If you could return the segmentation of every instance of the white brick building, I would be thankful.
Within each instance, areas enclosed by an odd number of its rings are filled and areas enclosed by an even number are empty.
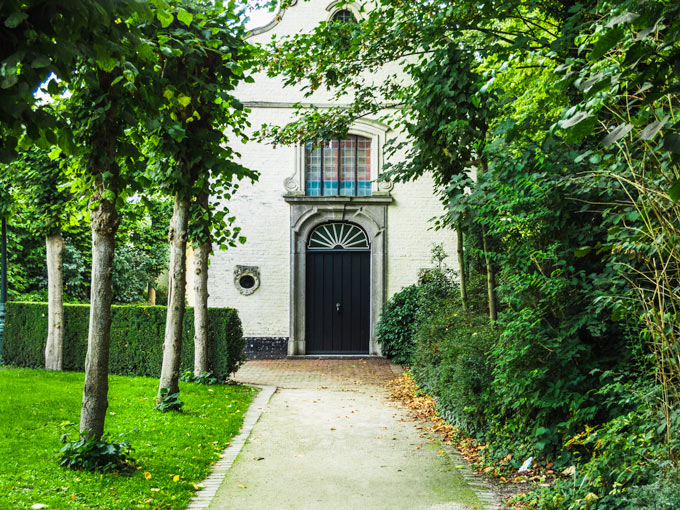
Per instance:
[[[455,249],[455,234],[431,231],[431,218],[441,215],[443,207],[433,193],[433,182],[427,177],[408,184],[377,183],[377,178],[384,168],[383,151],[386,140],[397,135],[376,120],[364,120],[354,124],[346,140],[330,142],[325,148],[283,147],[252,143],[236,148],[242,155],[241,164],[261,172],[260,180],[253,185],[243,184],[228,206],[248,240],[245,244],[224,252],[217,250],[211,260],[209,286],[209,306],[237,308],[251,349],[271,354],[279,348],[291,355],[314,354],[380,354],[374,333],[384,301],[399,289],[416,281],[419,270],[430,266],[430,251],[435,242],[443,242],[452,260]],[[263,75],[255,75],[255,83],[242,85],[237,95],[252,111],[250,118],[255,129],[264,123],[284,124],[293,119],[295,102],[311,102],[321,106],[329,104],[330,98],[322,92],[305,99],[300,91],[283,87],[281,81]],[[338,9],[326,0],[313,0],[298,3],[277,16],[276,21],[254,32],[253,40],[265,44],[274,33],[279,37],[305,30],[338,14]]]

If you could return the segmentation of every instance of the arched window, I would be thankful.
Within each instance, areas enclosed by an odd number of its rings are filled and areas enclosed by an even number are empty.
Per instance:
[[[341,9],[335,13],[332,17],[333,22],[339,21],[337,22],[357,22],[352,12],[346,9]]]
[[[369,243],[366,235],[361,228],[353,224],[337,222],[333,222],[320,225],[314,229],[310,236],[308,246],[308,250],[356,250],[365,251],[370,249]]]
[[[371,156],[371,139],[356,135],[351,135],[342,140],[333,140],[318,145],[308,141],[305,146],[305,160],[306,192],[307,196],[371,196],[371,170],[370,166]]]

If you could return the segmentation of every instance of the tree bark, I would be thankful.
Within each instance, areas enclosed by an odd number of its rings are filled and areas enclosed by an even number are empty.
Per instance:
[[[93,436],[100,438],[103,433],[107,406],[109,349],[110,343],[111,307],[113,294],[111,285],[115,244],[115,234],[118,228],[119,220],[114,204],[106,200],[101,200],[100,204],[91,213],[92,247],[92,263],[88,344],[85,366],[85,380],[81,413],[80,432],[82,436]]]
[[[179,392],[179,376],[183,323],[185,308],[186,282],[186,258],[187,230],[189,210],[189,201],[176,194],[174,202],[173,214],[169,232],[170,260],[167,315],[163,351],[163,360],[157,401],[161,401],[161,390],[165,388],[172,394]]]
[[[462,307],[463,311],[468,312],[469,308],[467,293],[467,286],[465,268],[465,264],[463,242],[464,242],[461,222],[459,221],[456,227],[457,243],[457,254],[459,270],[459,279],[461,299]]]
[[[212,248],[210,237],[210,226],[201,214],[200,227],[200,241],[194,253],[194,331],[194,375],[198,376],[209,371],[207,346],[208,342],[208,268],[209,255]],[[207,214],[209,209],[209,194],[201,193],[198,198],[198,202],[202,209],[202,214]]]
[[[194,365],[194,375],[197,376],[209,371],[208,360],[207,342],[208,334],[208,319],[207,315],[208,307],[208,260],[211,249],[211,242],[203,242],[196,249],[194,253],[194,296],[195,300],[194,309],[194,324],[195,328],[194,341],[194,350],[195,354]]]
[[[489,316],[491,321],[495,322],[497,319],[496,277],[494,268],[489,256],[488,239],[484,225],[482,225],[482,232],[484,256],[485,259],[487,278],[488,304],[489,308]],[[481,158],[481,167],[482,171],[478,174],[480,176],[488,171],[488,162],[486,156]]]
[[[148,302],[151,306],[156,305],[156,291],[154,287],[150,285],[149,287],[148,296]]]
[[[45,350],[45,369],[61,371],[63,366],[64,311],[63,302],[63,261],[64,241],[60,231],[46,236],[46,253],[48,277],[48,331]]]
[[[498,318],[497,313],[495,272],[489,256],[488,243],[488,239],[484,227],[482,230],[484,255],[486,266],[489,313],[490,320],[495,322]]]

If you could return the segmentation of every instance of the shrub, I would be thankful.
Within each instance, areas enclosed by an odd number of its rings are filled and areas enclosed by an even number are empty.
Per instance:
[[[129,440],[112,441],[110,435],[106,434],[99,438],[92,435],[88,437],[81,436],[76,432],[77,439],[73,441],[70,433],[63,434],[60,439],[65,444],[56,455],[59,465],[71,469],[81,469],[91,471],[98,471],[106,473],[121,471],[133,471],[135,463],[131,456],[132,449]],[[67,425],[73,427],[74,423]]]
[[[159,377],[162,361],[164,331],[167,308],[158,306],[112,306],[111,340],[109,370],[113,374]],[[28,303],[8,302],[5,334],[3,340],[3,360],[7,363],[19,366],[40,368],[44,366],[44,351],[47,332],[47,305],[43,303]],[[210,308],[208,314],[209,321],[208,336],[209,370],[216,377],[224,379],[237,370],[244,359],[243,350],[245,343],[242,334],[241,323],[236,310],[225,308]],[[89,305],[64,305],[64,370],[84,371],[87,344],[89,319]],[[184,321],[181,365],[182,371],[193,367],[193,308],[187,308]]]
[[[409,364],[414,345],[413,341],[420,304],[420,290],[418,285],[411,285],[402,289],[391,297],[385,304],[377,328],[377,340],[381,347],[382,354],[391,358],[394,362]]]
[[[428,318],[420,321],[415,334],[415,349],[412,358],[412,371],[416,380],[431,395],[436,398],[440,412],[448,421],[472,434],[479,434],[483,428],[485,412],[489,403],[489,394],[491,382],[491,368],[487,352],[497,339],[498,333],[492,329],[487,317],[482,314],[468,314],[464,313],[456,296],[442,301]]]
[[[160,399],[157,403],[154,408],[162,412],[166,412],[170,411],[181,412],[184,402],[180,401],[179,398],[180,393],[178,392],[170,394],[169,389],[167,388],[160,388]]]
[[[390,357],[394,362],[410,365],[415,345],[415,335],[419,325],[424,321],[429,320],[429,316],[440,306],[440,302],[456,291],[457,285],[453,279],[453,272],[445,266],[441,268],[431,268],[421,272],[418,283],[401,289],[386,302],[377,329],[377,340],[381,346],[383,355]]]

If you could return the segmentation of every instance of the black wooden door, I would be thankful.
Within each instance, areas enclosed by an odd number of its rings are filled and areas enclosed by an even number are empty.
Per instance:
[[[370,251],[348,251],[308,251],[306,262],[306,354],[367,354],[369,350],[370,312]]]

